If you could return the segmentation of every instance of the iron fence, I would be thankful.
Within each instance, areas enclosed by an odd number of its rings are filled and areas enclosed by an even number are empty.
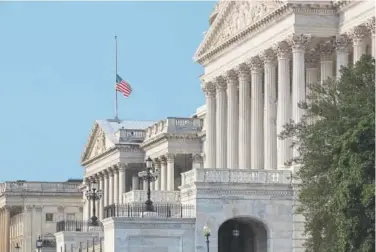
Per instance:
[[[81,232],[79,231],[85,232],[89,231],[90,227],[94,227],[91,225],[91,221],[75,220],[64,220],[56,223],[56,232],[69,231],[74,231]],[[98,229],[103,230],[103,225],[98,219],[98,226],[95,226],[95,229],[96,228],[100,228]]]
[[[80,242],[76,244],[69,244],[71,245],[64,244],[64,246],[60,246],[60,252],[103,252],[104,250],[104,239],[101,237],[94,237],[90,240],[87,240],[83,242]]]
[[[195,209],[194,205],[178,204],[153,204],[153,212],[147,212],[145,204],[139,203],[130,203],[128,204],[115,204],[107,206],[104,210],[105,218],[114,217],[123,217],[142,218],[147,216],[149,217],[154,216],[160,218],[195,218]]]

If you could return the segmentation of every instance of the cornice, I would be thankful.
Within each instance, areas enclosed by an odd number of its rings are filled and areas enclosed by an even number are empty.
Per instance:
[[[117,148],[119,147],[115,146],[113,147],[112,147],[108,149],[100,154],[98,154],[98,155],[86,160],[82,162],[81,161],[81,166],[85,166],[89,164],[110,154],[119,149]]]
[[[332,4],[327,3],[322,5],[318,4],[292,3],[286,3],[278,8],[272,11],[267,15],[246,28],[216,47],[202,54],[198,54],[195,59],[199,64],[204,65],[216,56],[232,46],[238,44],[251,37],[255,33],[261,30],[267,26],[278,21],[281,18],[289,14],[294,13],[301,13],[320,14],[333,15],[337,13],[337,7]],[[209,46],[212,41],[214,36],[219,32],[214,30],[211,35],[205,40],[205,44],[203,44],[201,51],[205,50],[207,46]],[[222,28],[218,25],[212,28],[215,29],[219,29]],[[223,13],[223,15],[230,10],[226,9]],[[216,21],[221,22],[217,16]],[[229,8],[230,4],[226,7]]]
[[[89,135],[84,148],[84,151],[81,156],[81,163],[85,162],[88,154],[90,153],[93,147],[93,143],[94,137],[99,128],[99,126],[97,122],[95,122]]]

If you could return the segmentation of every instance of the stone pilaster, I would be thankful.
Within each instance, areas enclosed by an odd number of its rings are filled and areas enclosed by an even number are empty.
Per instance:
[[[206,168],[216,168],[216,111],[216,107],[215,92],[216,94],[215,86],[212,82],[208,82],[203,84],[202,89],[204,91],[206,98],[206,104],[207,108],[206,117],[206,129],[205,127],[206,135],[206,154],[207,158],[206,163]]]
[[[104,177],[102,173],[99,173],[97,179],[99,183],[99,190],[102,191],[103,195],[101,199],[97,201],[100,203],[99,204],[98,211],[98,217],[101,221],[104,217]]]
[[[250,128],[251,124],[251,114],[250,110],[251,104],[251,96],[250,98],[251,87],[250,80],[251,82],[250,72],[248,66],[244,63],[237,68],[239,83],[239,133],[238,137],[239,141],[239,155],[238,160],[240,169],[251,169],[251,132]]]
[[[340,71],[342,66],[346,66],[348,65],[349,51],[350,40],[349,39],[346,35],[340,35],[342,36],[337,36],[335,45],[336,53],[336,79],[339,80],[341,76],[341,75]]]
[[[263,98],[262,87],[263,83],[262,79],[263,75],[263,61],[257,56],[252,58],[250,62],[251,76],[251,147],[251,169],[264,169],[264,143],[263,139],[264,135],[263,116]]]
[[[239,112],[238,89],[238,79],[235,71],[232,70],[227,73],[227,90],[228,108],[227,113],[228,111],[227,120],[227,168],[231,169],[235,169],[239,168],[238,165],[238,150],[239,144],[238,137],[239,123],[238,125],[239,119]]]
[[[109,171],[109,192],[108,197],[109,203],[108,201],[109,205],[115,204],[114,203],[114,172],[112,168],[110,168]]]
[[[371,34],[371,54],[375,59],[376,57],[376,46],[375,27],[375,17],[372,17],[367,23],[366,25],[368,29]]]
[[[155,186],[154,189],[156,191],[160,191],[161,189],[161,175],[159,175],[159,176],[155,182],[154,185]],[[154,162],[155,170],[161,172],[161,163],[159,159],[155,159]]]
[[[225,79],[222,77],[217,77],[216,80],[216,138],[216,168],[226,168],[227,162],[227,144],[226,146],[227,138],[227,134],[226,136],[227,130],[226,128],[227,124],[227,106],[226,89],[227,87]]]
[[[161,160],[161,166],[160,175],[161,191],[166,191],[167,189],[167,161],[165,157],[163,157],[159,160]]]
[[[120,163],[118,164],[119,174],[119,198],[118,203],[123,204],[123,194],[125,193],[126,189],[126,165],[124,163]]]
[[[333,59],[332,55],[334,51],[334,45],[332,41],[327,41],[327,42],[320,44],[319,43],[320,61],[321,83],[325,81],[329,78],[333,78]]]
[[[107,170],[104,170],[103,173],[104,182],[103,199],[103,203],[104,207],[108,206],[109,204],[109,174]]]
[[[264,52],[263,56],[264,66],[264,83],[265,87],[264,94],[264,103],[265,105],[264,112],[264,169],[277,169],[277,131],[276,126],[277,112],[276,79],[276,56],[273,50],[269,49]]]
[[[283,126],[288,123],[291,117],[291,106],[289,101],[291,101],[290,76],[290,48],[287,42],[281,42],[277,44],[275,49],[277,54],[278,64],[278,93],[277,116],[277,135],[283,131]],[[277,165],[278,169],[285,169],[285,162],[291,158],[290,141],[289,139],[282,140],[277,138]]]
[[[167,165],[167,191],[174,191],[174,178],[175,180],[174,171],[174,163],[175,155],[170,153],[168,153],[167,155],[166,153]]]
[[[370,36],[369,31],[366,26],[362,25],[356,27],[349,33],[349,37],[352,39],[353,45],[353,62],[354,64],[360,59],[363,54],[366,54],[366,48],[367,38]]]
[[[298,105],[300,102],[305,101],[305,92],[306,94],[305,87],[306,87],[305,82],[305,51],[307,47],[310,36],[301,34],[299,35],[294,35],[290,41],[292,48],[292,61],[293,65],[292,74],[292,117],[295,122],[300,122],[301,118],[304,113],[304,110],[300,109]],[[293,155],[296,156],[298,155],[297,148],[293,148]]]

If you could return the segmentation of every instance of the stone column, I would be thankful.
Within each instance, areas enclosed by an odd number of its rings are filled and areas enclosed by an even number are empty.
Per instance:
[[[318,67],[318,61],[319,61],[318,57],[319,57],[316,51],[312,51],[307,54],[306,55],[306,96],[310,96],[311,95],[311,91],[312,85],[317,84],[318,82],[318,76],[319,72]]]
[[[123,204],[123,194],[125,193],[126,183],[126,179],[125,175],[126,169],[126,165],[123,163],[119,163],[118,168],[119,166],[119,196],[118,203]]]
[[[135,190],[139,190],[139,177],[135,176],[133,176],[132,179],[132,188],[133,192]]]
[[[277,169],[277,131],[276,127],[277,111],[276,81],[276,57],[274,51],[269,49],[264,52],[263,56],[264,66],[264,86],[265,84],[264,97],[265,110],[264,119],[264,168],[269,170],[272,169]]]
[[[227,138],[227,130],[226,126],[227,120],[226,115],[227,117],[227,108],[226,89],[227,85],[225,79],[222,77],[217,77],[216,80],[216,138],[216,168],[226,168],[227,164],[227,144],[226,146]]]
[[[305,101],[305,92],[306,94],[305,87],[306,87],[305,82],[305,51],[308,44],[308,41],[310,37],[302,34],[300,35],[293,35],[291,40],[292,52],[293,61],[292,59],[293,66],[292,87],[292,117],[295,122],[299,122],[304,113],[304,110],[300,109],[298,105],[300,102]],[[293,150],[293,156],[295,157],[299,155],[296,146]]]
[[[372,17],[367,23],[367,29],[368,27],[370,34],[371,32],[371,53],[372,57],[376,58],[376,47],[375,26],[375,17]]]
[[[336,51],[336,79],[339,80],[341,76],[341,72],[340,71],[342,66],[346,66],[348,65],[349,51],[348,49],[349,45],[350,42],[348,37],[344,35],[340,36],[337,36],[335,45]]]
[[[250,74],[248,66],[244,63],[237,68],[239,83],[239,133],[238,137],[239,141],[239,155],[238,160],[240,169],[251,169],[251,129],[250,131],[251,125],[251,94]]]
[[[202,88],[205,94],[206,98],[206,104],[207,108],[206,117],[206,154],[207,158],[206,163],[206,168],[216,168],[216,124],[215,126],[216,120],[216,110],[215,91],[215,87],[212,82],[208,82],[203,84]]]
[[[88,179],[84,177],[83,184],[80,189],[81,189],[82,193],[83,212],[83,220],[88,220],[89,218],[88,214],[89,212],[89,206],[86,195],[86,192],[89,187],[88,183]]]
[[[101,221],[104,217],[104,178],[102,173],[99,173],[98,177],[99,185],[99,190],[101,190],[103,194],[103,197],[99,200],[98,217]]]
[[[290,49],[287,43],[284,41],[277,44],[276,49],[277,56],[278,60],[278,92],[277,115],[277,135],[283,131],[283,126],[288,123],[291,117],[291,106],[289,101],[291,101],[290,76]],[[278,137],[277,142],[277,168],[282,169],[286,168],[285,162],[291,158],[290,141],[289,139],[281,140]]]
[[[239,117],[238,84],[238,80],[237,75],[235,71],[232,70],[227,73],[227,90],[228,108],[227,113],[228,111],[227,120],[227,168],[231,169],[235,169],[239,168],[238,163],[238,147],[239,143],[238,138],[239,125],[238,123]]]
[[[366,44],[369,33],[367,27],[363,25],[354,28],[349,35],[352,39],[353,43],[353,61],[354,65],[360,59],[363,54],[366,54]]]
[[[99,218],[100,218],[100,211],[99,213],[100,205],[100,201],[98,200],[95,201],[96,217]],[[97,190],[99,190],[100,179],[99,174],[95,174],[93,177],[93,182],[94,180],[97,184]]]
[[[117,166],[115,166],[113,167],[114,181],[114,190],[113,188],[114,192],[113,201],[114,204],[118,204],[119,196],[119,171]]]
[[[167,191],[174,191],[174,161],[175,155],[173,154],[168,153],[167,155],[166,153],[167,165]]]
[[[157,179],[154,184],[155,184],[155,186],[154,190],[156,191],[160,191],[161,189],[161,163],[159,159],[156,159],[154,160],[155,170],[158,170],[160,173],[159,177]]]
[[[334,47],[332,41],[328,41],[324,43],[319,45],[320,58],[320,62],[321,68],[320,66],[321,78],[321,83],[325,82],[328,78],[333,78],[333,59],[332,54],[334,50]]]
[[[103,203],[104,207],[108,206],[109,204],[109,174],[107,170],[105,170],[103,171],[104,183],[103,199]]]
[[[161,191],[166,191],[167,189],[167,163],[165,157],[161,158],[161,170],[160,177],[161,183],[160,181],[161,185]]]
[[[109,170],[109,196],[108,194],[109,201],[109,205],[115,204],[114,203],[114,171],[111,167]]]
[[[263,63],[258,55],[252,58],[250,62],[251,74],[251,147],[251,169],[264,169],[264,143],[263,139],[264,135],[263,114],[263,98],[262,87],[263,83],[262,79],[263,75]]]
[[[89,221],[92,216],[92,201],[87,198],[85,194],[85,196],[87,207],[87,215]],[[89,178],[87,184],[87,186],[86,191],[90,191],[92,189],[91,186],[91,178]],[[85,191],[84,193],[86,193]]]

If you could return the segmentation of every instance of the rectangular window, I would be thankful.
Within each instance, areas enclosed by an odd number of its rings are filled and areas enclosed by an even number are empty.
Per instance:
[[[53,220],[53,213],[46,213],[46,222],[52,222]]]

